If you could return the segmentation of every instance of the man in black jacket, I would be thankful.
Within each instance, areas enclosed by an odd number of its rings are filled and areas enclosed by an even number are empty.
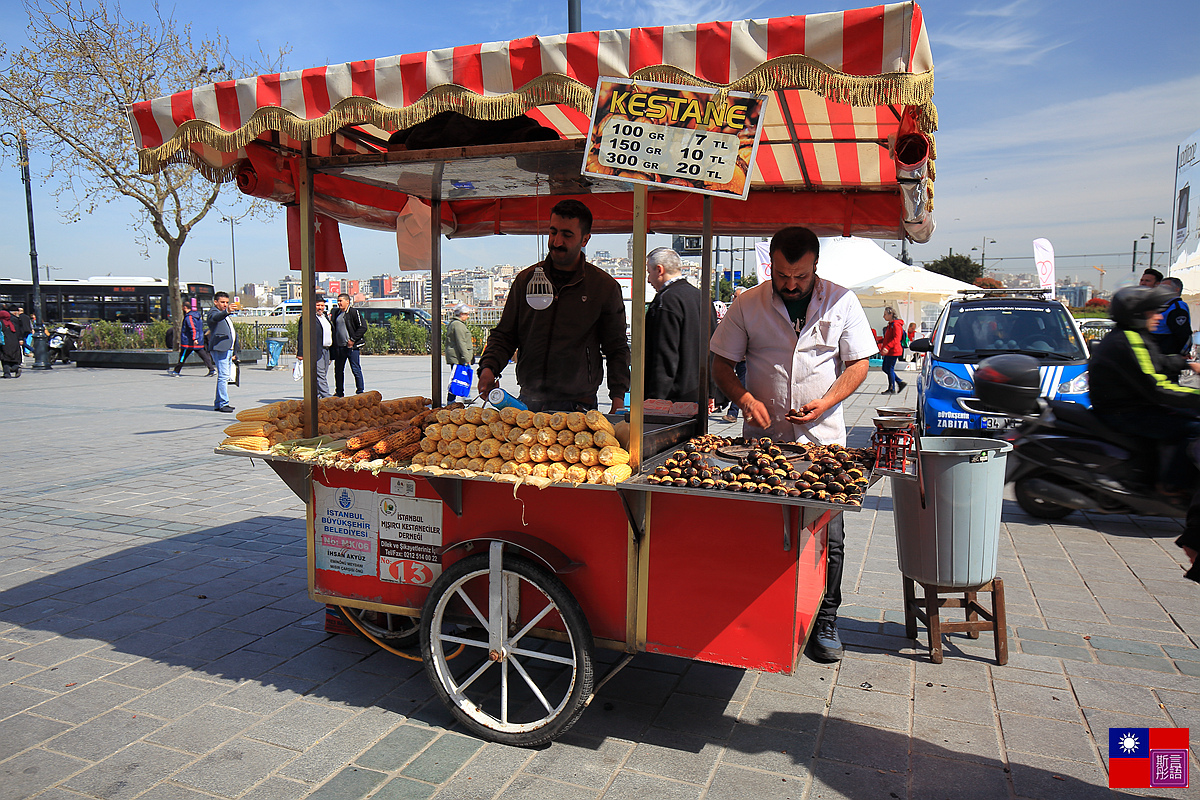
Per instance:
[[[701,334],[700,329],[703,321],[701,291],[683,278],[681,258],[674,250],[662,246],[647,255],[647,280],[657,293],[646,312],[645,397],[677,402],[699,402]],[[715,310],[710,307],[709,333],[716,328]]]
[[[335,365],[335,376],[336,396],[344,397],[344,369],[348,359],[355,382],[356,394],[361,394],[365,391],[363,376],[360,363],[360,347],[365,338],[367,327],[358,309],[352,307],[352,301],[347,293],[338,294],[337,307],[332,314],[333,342],[332,353]]]

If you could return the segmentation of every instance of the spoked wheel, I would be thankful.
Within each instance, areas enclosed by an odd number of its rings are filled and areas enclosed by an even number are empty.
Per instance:
[[[351,618],[372,636],[392,647],[410,647],[418,642],[420,631],[418,619],[406,616],[343,606],[339,606],[338,610],[349,622]]]
[[[561,581],[541,565],[503,551],[503,544],[494,542],[489,551],[460,560],[444,572],[433,585],[423,611],[420,624],[421,650],[427,673],[437,693],[454,715],[474,734],[491,741],[518,746],[534,746],[555,739],[578,720],[593,689],[593,639],[582,609]]]

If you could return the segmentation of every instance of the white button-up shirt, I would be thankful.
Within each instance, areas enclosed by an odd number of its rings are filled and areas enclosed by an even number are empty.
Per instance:
[[[846,434],[841,404],[835,405],[809,425],[795,425],[784,419],[789,410],[799,410],[805,403],[824,396],[848,363],[877,354],[877,344],[859,301],[852,292],[817,275],[802,332],[797,334],[783,300],[775,294],[769,280],[745,292],[732,303],[709,342],[711,351],[734,362],[747,361],[746,389],[766,406],[773,424],[765,432],[746,419],[742,434],[747,437],[768,436],[776,440],[845,444]]]

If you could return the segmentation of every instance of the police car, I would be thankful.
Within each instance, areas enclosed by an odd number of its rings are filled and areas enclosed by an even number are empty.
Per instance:
[[[1049,298],[1048,290],[982,289],[964,292],[943,308],[931,337],[914,340],[910,346],[911,351],[926,354],[918,385],[918,420],[924,435],[989,436],[1018,422],[1003,416],[978,413],[973,381],[976,365],[985,358],[1006,352],[1033,356],[1040,361],[1041,397],[1088,404],[1087,345],[1074,318],[1061,302]]]

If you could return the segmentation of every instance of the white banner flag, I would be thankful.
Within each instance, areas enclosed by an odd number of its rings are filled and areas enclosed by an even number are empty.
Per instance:
[[[755,244],[756,262],[756,273],[759,283],[768,282],[771,278],[770,242],[761,242]]]
[[[1043,237],[1033,240],[1035,262],[1041,287],[1051,289],[1051,297],[1054,297],[1055,277],[1054,254],[1051,242]]]

